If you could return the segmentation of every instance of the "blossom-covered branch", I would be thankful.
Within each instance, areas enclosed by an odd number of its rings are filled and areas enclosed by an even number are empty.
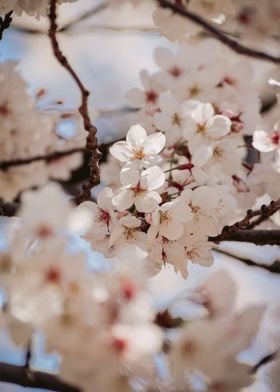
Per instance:
[[[230,226],[225,226],[222,231],[220,235],[213,237],[209,237],[210,241],[216,242],[227,241],[232,241],[251,242],[262,245],[267,244],[280,244],[280,238],[278,230],[264,230],[254,231],[252,230],[257,224],[262,222],[267,219],[275,213],[280,209],[280,199],[273,201],[268,205],[264,205],[258,210],[248,210],[246,216],[242,220],[237,222]],[[257,219],[255,220],[252,219],[257,217]]]
[[[77,196],[76,200],[78,204],[91,198],[91,188],[100,183],[100,171],[98,163],[101,158],[101,154],[98,149],[98,143],[96,135],[97,131],[96,127],[92,125],[89,114],[88,104],[89,92],[84,86],[82,82],[62,52],[59,46],[56,35],[57,28],[56,17],[56,0],[50,0],[50,4],[49,19],[50,23],[49,34],[54,54],[57,59],[61,64],[70,74],[78,86],[81,92],[82,102],[79,111],[83,119],[85,129],[88,133],[86,144],[86,148],[90,153],[89,168],[90,166],[90,176],[87,184],[84,185],[81,194]]]
[[[156,0],[162,8],[167,8],[180,15],[188,19],[201,27],[225,45],[230,48],[237,53],[243,55],[261,60],[268,61],[276,64],[280,64],[280,57],[258,50],[253,49],[241,44],[224,33],[217,28],[215,26],[204,19],[199,15],[192,12],[187,9],[179,3],[179,5],[177,2],[173,3],[167,0]]]
[[[4,17],[0,17],[0,40],[1,40],[3,36],[4,30],[8,29],[12,21],[12,17],[13,11],[11,11],[4,15]]]

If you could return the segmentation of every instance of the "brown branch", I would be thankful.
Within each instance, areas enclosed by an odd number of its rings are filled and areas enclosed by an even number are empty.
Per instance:
[[[280,199],[273,201],[268,205],[264,205],[258,210],[248,210],[246,216],[242,220],[237,222],[230,226],[225,226],[220,234],[214,237],[209,237],[209,240],[213,242],[218,243],[222,241],[237,241],[250,242],[254,239],[253,243],[257,243],[256,241],[261,241],[260,235],[256,234],[258,232],[263,234],[265,243],[257,242],[260,244],[271,244],[269,237],[273,237],[273,232],[280,232],[276,230],[259,230],[261,231],[251,230],[255,227],[260,223],[267,219],[279,210],[280,210]],[[272,238],[276,241],[278,241],[274,244],[279,244],[279,238],[275,237]],[[244,238],[251,239],[251,241],[242,240]],[[246,233],[242,235],[243,232],[246,231]],[[236,233],[241,232],[240,235]],[[238,239],[232,239],[234,238],[240,238]]]
[[[278,357],[278,353],[276,350],[276,352],[269,354],[264,357],[257,363],[252,367],[251,372],[253,374],[255,374],[259,369],[268,364],[272,361],[273,361]]]
[[[84,185],[81,193],[76,197],[76,201],[78,204],[91,198],[91,189],[100,183],[100,176],[99,161],[101,158],[101,154],[98,149],[98,143],[96,135],[97,131],[96,127],[92,125],[89,114],[88,104],[89,92],[84,86],[82,82],[62,52],[59,46],[56,35],[57,29],[56,16],[56,0],[50,0],[49,22],[50,20],[49,37],[51,42],[54,55],[60,63],[69,73],[79,88],[81,93],[81,104],[79,111],[82,117],[85,129],[88,133],[86,144],[86,148],[90,154],[89,164],[90,172],[88,183]]]
[[[271,62],[276,64],[280,64],[280,57],[275,56],[271,54],[258,50],[253,49],[241,44],[235,40],[226,35],[212,24],[208,22],[200,16],[190,11],[182,5],[177,3],[173,3],[167,0],[156,0],[162,8],[166,8],[171,10],[176,13],[188,19],[194,23],[202,27],[206,31],[232,50],[241,55],[242,55],[257,59]]]
[[[226,251],[219,248],[215,248],[214,251],[225,255],[233,258],[249,266],[261,268],[269,272],[279,274],[280,272],[280,261],[277,260],[272,263],[273,264],[268,264],[258,263],[249,259],[240,257],[236,255]]]
[[[59,392],[81,392],[78,388],[67,384],[61,381],[55,376],[51,374],[36,371],[32,371],[26,372],[25,366],[20,366],[12,365],[4,363],[0,363],[0,382],[5,382],[18,385],[27,388],[39,388],[52,391]]]
[[[0,199],[0,216],[10,217],[15,216],[20,207],[20,204],[15,202],[11,202],[9,203],[4,201]]]
[[[100,4],[89,10],[88,10],[81,14],[73,20],[69,22],[64,24],[59,30],[59,32],[64,32],[70,29],[74,26],[80,22],[89,18],[103,11],[107,8],[108,8],[109,4],[108,2],[104,2]]]
[[[4,17],[0,17],[0,40],[2,40],[4,31],[9,28],[10,25],[12,21],[12,17],[13,11],[8,12],[10,13],[5,14],[5,16]]]
[[[229,235],[224,239],[219,238],[219,236],[215,237],[209,237],[209,241],[217,243],[223,241],[232,241],[252,243],[258,245],[280,245],[280,230],[243,230],[236,232]]]
[[[8,161],[4,161],[0,162],[0,170],[6,170],[12,167],[25,165],[38,161],[43,161],[48,162],[48,163],[59,159],[63,157],[71,155],[75,153],[82,152],[84,151],[84,148],[74,148],[69,150],[61,151],[57,151],[44,155],[40,155],[28,158],[17,159]]]

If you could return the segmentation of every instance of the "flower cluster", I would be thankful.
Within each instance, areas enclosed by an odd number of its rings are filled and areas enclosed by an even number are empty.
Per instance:
[[[200,390],[212,392],[219,391],[238,391],[252,383],[252,376],[249,365],[236,361],[236,356],[241,351],[250,347],[253,338],[257,331],[264,312],[264,306],[252,306],[240,314],[236,314],[233,309],[235,290],[233,282],[225,272],[219,271],[206,280],[202,286],[197,289],[193,296],[195,301],[205,306],[208,312],[207,316],[188,323],[180,332],[178,340],[172,345],[169,356],[173,376],[177,383],[177,390],[183,390],[182,385],[187,384],[187,390],[196,391],[196,385],[200,385]]]
[[[78,121],[75,114],[69,114],[56,111],[37,110],[37,103],[26,91],[26,84],[19,74],[15,71],[16,63],[7,62],[0,65],[0,112],[1,124],[0,149],[1,161],[10,162],[32,158],[38,156],[46,156],[53,152],[60,152],[84,145],[85,133],[80,131],[70,137],[65,137],[62,132],[66,122],[72,121],[73,127],[79,129]],[[11,202],[24,189],[42,185],[47,182],[49,178],[65,180],[69,178],[71,171],[81,165],[81,154],[77,153],[70,156],[65,156],[47,162],[43,160],[24,165],[12,166],[0,171],[1,198]],[[41,97],[43,91],[38,94],[38,101]]]
[[[251,0],[169,0],[170,4],[186,10],[202,18],[219,29],[235,35],[242,40],[249,41],[251,45],[257,39],[259,43],[266,43],[268,39],[279,36],[279,25],[278,21],[280,9],[278,0],[268,0],[265,2]],[[191,38],[195,37],[203,31],[202,27],[168,8],[162,7],[158,4],[153,13],[153,20],[155,25],[162,34],[172,41],[181,42],[186,42]],[[125,0],[136,6],[142,3],[138,0]],[[109,0],[114,5],[124,3],[120,0]]]
[[[171,335],[164,329],[163,317],[152,304],[148,286],[146,258],[129,251],[104,269],[92,270],[83,250],[70,246],[76,232],[87,229],[91,222],[86,206],[76,208],[70,203],[57,185],[51,184],[37,191],[24,192],[19,217],[11,220],[7,228],[8,248],[0,253],[0,281],[5,300],[0,319],[2,327],[7,329],[16,344],[25,347],[32,342],[34,333],[39,331],[45,334],[47,353],[56,352],[60,358],[60,377],[67,382],[77,386],[86,392],[94,390],[98,392],[152,390],[198,390],[192,384],[195,375],[201,379],[207,391],[216,391],[218,387],[236,390],[253,382],[251,367],[240,363],[236,358],[239,353],[248,348],[256,332],[264,310],[263,306],[252,306],[238,316],[234,309],[235,285],[226,273],[219,272],[210,277],[205,283],[179,300],[187,305],[191,302],[197,309],[195,317],[173,324],[177,334]],[[107,215],[107,224],[111,221],[107,204],[109,194],[107,190],[99,207],[91,206],[97,217],[103,218]],[[139,227],[127,216],[127,222],[123,221],[122,230],[131,233]],[[164,378],[159,374],[158,361],[165,361],[167,366]],[[165,203],[161,208],[163,214],[172,210]],[[159,221],[156,229],[168,235]],[[165,312],[171,312],[176,302]]]
[[[92,226],[85,232],[85,238],[90,241],[92,247],[110,257],[118,255],[127,247],[136,247],[145,252],[150,261],[151,271],[159,269],[166,263],[170,264],[185,277],[187,276],[187,260],[210,266],[212,259],[208,237],[219,233],[235,210],[236,204],[228,186],[219,182],[214,170],[211,177],[211,167],[222,170],[231,175],[236,166],[227,164],[227,160],[233,160],[226,148],[236,148],[231,141],[224,140],[224,136],[231,132],[232,122],[227,116],[215,114],[213,106],[195,101],[187,101],[182,118],[174,113],[158,113],[158,121],[165,124],[167,133],[155,132],[148,135],[140,125],[132,126],[127,134],[126,141],[118,141],[109,149],[113,157],[121,162],[120,180],[121,186],[114,190],[106,188],[99,193],[97,203],[89,201],[81,204],[80,208],[87,208],[92,218]],[[167,94],[161,97],[167,101],[165,107],[172,112],[172,96]],[[171,123],[175,116],[179,123]]]
[[[35,329],[46,333],[46,349],[50,352],[56,350],[60,355],[62,363],[61,368],[61,376],[74,384],[80,383],[85,391],[91,391],[94,385],[98,391],[111,391],[114,384],[124,388],[128,382],[126,372],[120,369],[128,366],[131,372],[140,360],[151,361],[151,355],[160,350],[162,343],[162,332],[153,322],[155,315],[148,293],[145,288],[146,284],[141,264],[135,275],[136,261],[133,267],[130,263],[124,263],[115,269],[96,272],[90,270],[84,252],[69,249],[72,230],[80,230],[88,225],[88,217],[69,203],[58,186],[51,184],[36,192],[26,192],[23,196],[23,204],[19,214],[20,220],[11,223],[8,229],[9,245],[9,252],[0,255],[1,285],[7,296],[7,303],[1,315],[1,321],[10,331],[12,336],[17,343],[25,346]]]

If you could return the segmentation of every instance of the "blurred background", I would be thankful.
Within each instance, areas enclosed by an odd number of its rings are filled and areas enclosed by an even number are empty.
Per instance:
[[[116,140],[125,135],[133,120],[134,113],[125,98],[126,93],[131,87],[140,86],[139,72],[143,69],[152,71],[157,69],[152,55],[156,46],[170,46],[171,44],[156,31],[152,21],[153,1],[143,0],[137,10],[128,4],[124,4],[115,9],[107,7],[105,2],[96,0],[81,0],[76,3],[62,5],[59,9],[58,19],[60,28],[58,39],[65,54],[91,93],[90,102],[94,121],[98,129],[99,142],[106,143]],[[252,303],[267,303],[267,314],[258,337],[252,349],[246,355],[247,361],[254,363],[275,349],[280,340],[279,327],[273,320],[278,311],[277,305],[280,294],[280,275],[270,273],[259,268],[247,266],[237,259],[215,252],[215,264],[210,270],[196,265],[190,266],[187,282],[168,269],[163,270],[158,276],[152,279],[151,286],[158,307],[162,309],[172,296],[188,288],[196,286],[205,276],[221,268],[228,270],[238,284],[237,307],[243,308]],[[57,62],[52,53],[47,33],[48,23],[47,19],[42,18],[38,20],[24,16],[19,18],[14,18],[13,25],[5,34],[0,44],[0,61],[12,60],[18,62],[17,68],[28,83],[30,92],[34,94],[44,88],[47,93],[43,104],[50,108],[58,101],[62,101],[62,107],[66,109],[75,109],[79,106],[80,98],[79,91],[65,70]],[[257,262],[268,264],[280,259],[280,249],[271,247],[258,247],[251,245],[230,244],[223,246],[224,251]],[[6,335],[2,334],[0,338],[0,361],[21,365],[24,363],[24,354],[14,346]],[[54,371],[58,365],[58,359],[44,354],[42,338],[38,336],[38,347],[32,357],[32,366],[43,371]],[[246,390],[254,392],[271,392],[265,367],[261,372],[255,385]],[[12,392],[31,391],[16,386],[0,383],[0,392]]]

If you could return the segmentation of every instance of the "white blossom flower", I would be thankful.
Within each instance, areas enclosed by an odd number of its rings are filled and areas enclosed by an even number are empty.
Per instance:
[[[88,240],[98,241],[104,239],[106,235],[112,232],[116,219],[112,204],[113,193],[111,189],[106,187],[99,192],[97,199],[97,203],[91,201],[87,201],[80,204],[77,210],[86,210],[89,215],[92,222],[89,228],[83,236]]]
[[[133,164],[137,167],[148,167],[152,165],[158,164],[160,162],[160,158],[158,155],[165,145],[166,139],[164,135],[160,132],[156,132],[148,136],[144,128],[139,125],[133,125],[129,130],[126,137],[126,141],[120,141],[115,143],[110,149],[110,153],[121,162]]]
[[[185,247],[184,243],[181,239],[177,240],[169,240],[165,237],[159,236],[149,243],[148,253],[149,253],[148,261],[154,264],[155,270],[158,271],[167,263],[173,266],[175,272],[180,272],[183,277],[186,278],[188,273],[187,270],[187,256],[185,252]]]
[[[19,212],[19,216],[25,223],[20,235],[28,235],[36,239],[45,240],[53,239],[58,233],[67,228],[74,228],[78,230],[87,229],[90,221],[89,217],[80,210],[75,210],[71,203],[67,200],[66,196],[62,191],[59,185],[51,183],[36,191],[27,191],[22,194],[22,206]]]
[[[262,152],[268,152],[276,150],[279,150],[279,155],[280,153],[280,131],[276,130],[274,132],[270,133],[266,132],[262,130],[258,130],[254,132],[253,137],[253,146],[258,150]]]
[[[188,226],[194,227],[194,229],[208,235],[215,234],[219,229],[217,223],[217,219],[214,213],[214,209],[218,203],[218,198],[215,187],[201,186],[192,191],[191,189],[185,189],[181,194],[177,200],[174,208],[177,220],[181,222],[188,222]],[[190,222],[190,214],[192,214],[192,219]]]
[[[119,224],[115,226],[111,234],[109,244],[110,242],[110,246],[114,246],[116,252],[120,251],[122,253],[123,249],[131,246],[135,247],[136,246],[141,249],[146,250],[147,244],[147,237],[145,233],[141,231],[140,227],[141,225],[141,221],[133,216],[128,215],[120,219]]]
[[[212,140],[217,140],[226,135],[230,132],[231,128],[231,121],[226,117],[222,115],[215,115],[214,109],[211,104],[207,103],[208,104],[199,104],[192,112],[186,125],[186,129],[183,133],[184,137],[189,141],[194,144],[200,144],[201,140],[205,138]]]
[[[124,211],[135,205],[138,212],[153,212],[161,201],[161,198],[159,194],[156,190],[160,188],[165,183],[165,176],[162,170],[157,166],[153,166],[139,173],[139,171],[134,168],[124,168],[121,173],[121,182],[123,186],[117,191],[112,200],[113,205],[120,211]]]
[[[160,112],[155,114],[154,118],[156,128],[164,132],[166,136],[167,140],[167,145],[171,146],[177,142],[182,138],[182,132],[186,126],[186,119],[187,117],[198,103],[199,102],[193,101],[186,101],[181,105],[169,91],[160,94],[158,106],[159,106]]]
[[[133,106],[138,108],[142,108],[144,107],[150,110],[157,107],[158,98],[160,93],[163,90],[161,85],[157,81],[150,77],[146,71],[142,71],[140,74],[141,81],[143,85],[144,90],[138,88],[134,88],[128,91],[126,96]]]
[[[184,228],[183,224],[177,221],[173,213],[174,202],[169,202],[163,204],[151,214],[151,225],[148,231],[149,240],[153,240],[157,235],[163,236],[169,240],[176,240],[180,238],[183,234]],[[190,214],[190,220],[192,217]]]

